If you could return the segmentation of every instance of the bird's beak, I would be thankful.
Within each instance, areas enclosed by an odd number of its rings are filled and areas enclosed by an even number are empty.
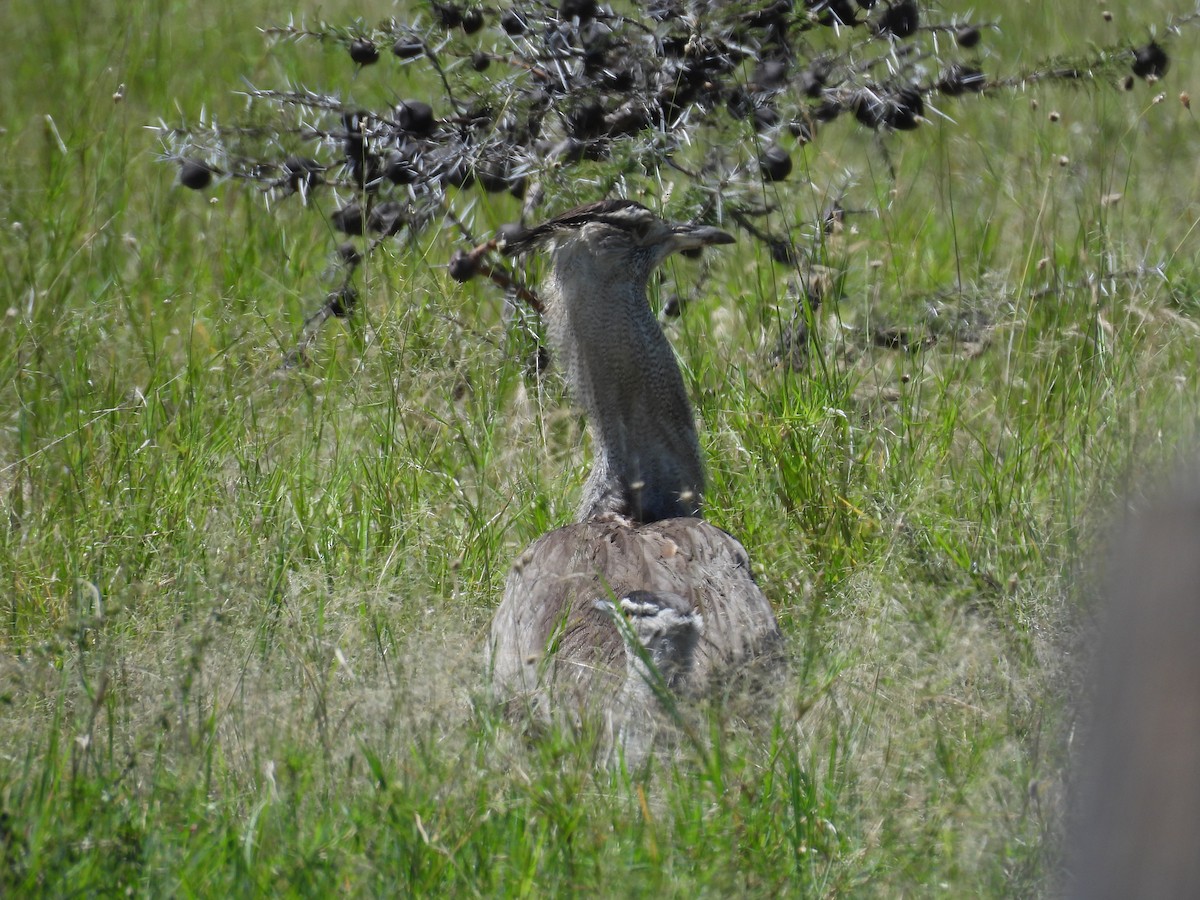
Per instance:
[[[616,618],[618,614],[615,604],[608,600],[593,599],[591,604],[593,609],[611,617]]]
[[[713,226],[672,223],[671,228],[672,236],[670,252],[680,252],[687,256],[699,256],[702,249],[708,246],[735,243],[735,238],[730,234]]]
[[[679,242],[684,245],[681,249],[734,243],[735,239],[731,234],[714,227],[702,225],[680,224],[672,224],[672,230]]]

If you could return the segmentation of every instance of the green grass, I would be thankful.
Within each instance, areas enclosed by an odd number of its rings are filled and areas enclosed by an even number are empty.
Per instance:
[[[787,275],[747,242],[709,254],[701,296],[670,329],[698,408],[711,474],[710,517],[742,538],[789,637],[794,675],[770,722],[712,713],[706,751],[684,748],[640,781],[595,766],[596,729],[522,735],[488,705],[482,640],[511,559],[536,536],[570,518],[587,463],[581,424],[554,377],[538,383],[523,368],[528,340],[505,333],[496,290],[455,285],[441,268],[453,245],[439,235],[373,255],[364,276],[361,317],[322,332],[307,370],[278,371],[321,291],[332,236],[323,220],[292,203],[268,211],[252,191],[225,185],[208,198],[176,187],[147,125],[200,111],[236,117],[241,76],[276,85],[288,78],[349,93],[381,91],[382,65],[357,77],[336,47],[266,47],[255,28],[283,20],[291,8],[276,2],[15,3],[0,39],[7,70],[0,94],[0,893],[251,896],[256,894],[1020,896],[1055,892],[1082,626],[1105,524],[1195,442],[1199,404],[1196,205],[1200,125],[1175,97],[1198,84],[1194,31],[1174,38],[1169,78],[1155,86],[1049,86],[945,105],[948,116],[887,142],[895,183],[875,142],[851,121],[834,123],[802,159],[816,190],[788,201],[808,220],[851,171],[850,205],[872,208],[816,248],[838,275],[824,301],[808,368],[793,372],[771,358],[793,310]],[[1106,25],[1094,8],[1042,14],[1036,3],[1003,14],[1004,33],[988,38],[989,65],[1006,72],[1086,42],[1137,41],[1173,7],[1157,1]],[[909,353],[872,346],[872,328],[923,329],[974,321],[978,334]],[[696,264],[676,259],[666,272],[681,293],[698,282]],[[355,10],[368,21],[394,12],[385,2]],[[1109,274],[1162,264],[1164,276]]]

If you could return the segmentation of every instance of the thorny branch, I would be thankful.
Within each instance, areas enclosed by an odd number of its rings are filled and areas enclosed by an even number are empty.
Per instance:
[[[1160,42],[1116,44],[1072,57],[1052,59],[1013,75],[988,74],[978,50],[996,23],[931,19],[935,5],[906,0],[882,3],[842,0],[760,0],[751,6],[684,0],[654,0],[618,11],[595,0],[527,0],[495,9],[434,0],[410,21],[295,24],[262,29],[273,40],[338,44],[360,70],[378,65],[389,46],[394,64],[427,76],[408,82],[439,85],[428,100],[409,98],[376,110],[301,86],[244,89],[257,116],[254,124],[224,125],[209,121],[158,126],[164,160],[177,162],[182,185],[202,191],[220,177],[258,184],[270,202],[332,190],[340,205],[329,215],[332,227],[366,246],[337,251],[342,280],[307,321],[287,363],[301,362],[326,320],[351,315],[358,297],[351,281],[360,261],[395,236],[418,234],[434,222],[459,229],[473,246],[454,253],[449,273],[460,282],[480,274],[535,310],[542,308],[535,293],[492,255],[496,240],[475,241],[467,221],[475,212],[462,192],[472,187],[524,199],[519,226],[549,194],[561,208],[640,186],[657,192],[672,218],[733,223],[782,265],[802,269],[809,262],[778,214],[788,186],[806,180],[792,170],[797,149],[818,139],[828,123],[847,114],[877,136],[878,146],[922,125],[943,104],[1052,80],[1106,82],[1131,88],[1136,77],[1151,81],[1164,77],[1171,60]],[[1164,23],[1167,37],[1200,20],[1199,10]],[[813,224],[815,237],[829,229],[828,209]],[[271,124],[261,125],[262,108],[275,113]]]

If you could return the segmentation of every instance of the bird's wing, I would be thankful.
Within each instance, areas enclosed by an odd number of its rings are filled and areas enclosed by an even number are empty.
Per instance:
[[[770,603],[755,584],[744,547],[731,535],[697,518],[677,518],[636,526],[611,521],[572,524],[543,536],[521,555],[510,572],[504,596],[493,621],[490,650],[494,684],[502,697],[566,678],[576,684],[596,687],[597,679],[615,686],[625,673],[625,651],[620,634],[610,617],[595,608],[594,600],[619,598],[635,590],[673,592],[687,598],[704,617],[704,632],[692,676],[700,689],[723,672],[776,652],[781,637]]]

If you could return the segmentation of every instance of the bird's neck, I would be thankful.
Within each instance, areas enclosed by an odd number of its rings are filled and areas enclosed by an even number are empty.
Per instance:
[[[557,259],[547,290],[548,338],[561,364],[574,399],[585,409],[595,442],[596,466],[585,497],[583,517],[612,512],[643,520],[698,514],[704,476],[693,412],[675,356],[646,299],[646,273],[601,271],[587,259]],[[606,508],[600,495],[621,496]]]

